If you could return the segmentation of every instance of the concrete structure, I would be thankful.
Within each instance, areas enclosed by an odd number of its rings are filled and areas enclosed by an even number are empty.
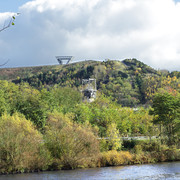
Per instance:
[[[56,56],[56,58],[58,61],[60,65],[67,64],[69,64],[70,60],[71,62],[74,57],[72,56]]]

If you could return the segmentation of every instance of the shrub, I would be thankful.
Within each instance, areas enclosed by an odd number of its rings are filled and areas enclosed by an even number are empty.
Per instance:
[[[121,151],[119,152],[115,150],[111,150],[113,151],[103,152],[101,155],[101,166],[113,166],[122,165],[131,164],[132,158],[133,158],[132,154],[129,153],[131,152],[125,151]]]
[[[169,149],[170,150],[166,152],[167,158],[169,161],[175,161],[173,160],[179,161],[180,159],[180,150],[172,147]]]
[[[109,150],[109,146],[107,140],[107,139],[102,138],[99,140],[100,144],[100,150],[101,152],[108,151]]]
[[[90,157],[96,156],[99,152],[99,145],[97,137],[94,134],[91,127],[89,126],[81,125],[72,122],[70,117],[68,116],[70,115],[64,115],[60,113],[55,113],[49,115],[45,132],[45,139],[46,145],[55,159],[55,163],[53,168],[60,169],[73,169],[77,167],[87,166],[90,161]]]
[[[135,153],[138,154],[142,153],[142,145],[136,145],[134,148]]]
[[[144,151],[150,151],[148,152],[156,151],[157,152],[161,150],[162,147],[163,149],[163,147],[160,142],[159,140],[155,140],[151,142],[147,141],[145,141],[141,143],[143,150]]]
[[[157,160],[153,155],[152,153],[148,152],[142,152],[138,154],[134,154],[133,159],[133,163],[136,164],[142,164],[149,163],[153,163],[157,162]]]
[[[25,117],[17,113],[11,116],[9,115],[3,115],[0,119],[0,173],[9,173],[29,171],[43,169],[47,169],[50,161],[50,155],[43,145],[43,139],[41,134],[36,130],[31,122],[25,119]]]
[[[176,147],[169,147],[165,146],[167,147],[162,148],[160,152],[159,151],[157,157],[158,161],[162,162],[163,161],[173,161],[177,160],[176,161],[180,160],[180,150],[175,148]]]

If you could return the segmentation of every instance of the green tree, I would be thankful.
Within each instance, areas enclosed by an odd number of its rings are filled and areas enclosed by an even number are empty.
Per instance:
[[[6,110],[7,112],[7,106],[8,106],[6,102],[6,99],[4,97],[4,92],[1,88],[0,91],[0,117]]]
[[[43,101],[41,94],[39,90],[34,89],[27,84],[21,84],[19,87],[19,93],[14,99],[14,112],[17,111],[25,115],[26,119],[30,120],[40,129],[44,127],[46,119],[46,115],[48,110],[48,105],[44,99]]]
[[[90,107],[89,103],[79,103],[81,104],[77,104],[74,109],[73,111],[75,115],[75,116],[74,120],[79,123],[83,123],[82,124],[86,122],[91,122],[92,117],[93,119],[92,109]]]
[[[79,91],[75,89],[67,87],[55,87],[49,92],[51,92],[53,97],[54,97],[54,101],[56,101],[56,105],[58,110],[64,113],[66,113],[72,111],[76,104],[78,104],[81,100],[81,95]]]
[[[160,135],[164,134],[168,139],[168,144],[171,145],[179,139],[179,133],[180,129],[178,128],[180,124],[180,94],[175,95],[177,96],[171,94],[167,92],[162,92],[156,94],[153,100],[152,110],[150,110],[150,114],[155,116],[154,117],[153,120],[154,124],[159,124],[160,126]]]

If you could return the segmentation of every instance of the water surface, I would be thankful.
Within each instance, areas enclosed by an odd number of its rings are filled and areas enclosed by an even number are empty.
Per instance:
[[[58,171],[51,171],[36,173],[17,174],[15,175],[2,175],[0,176],[0,180],[69,180],[67,179],[74,180],[94,180],[98,179],[109,180],[121,180],[119,179],[140,180],[180,180],[180,162],[170,162],[168,163],[151,164],[141,165],[124,166],[112,167],[97,168],[85,169],[74,170]]]

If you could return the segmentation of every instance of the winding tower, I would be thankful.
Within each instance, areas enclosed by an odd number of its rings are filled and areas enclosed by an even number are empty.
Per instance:
[[[95,100],[96,96],[97,89],[96,88],[96,79],[90,78],[88,79],[82,79],[82,88],[81,93],[82,91],[84,101],[93,102]]]

